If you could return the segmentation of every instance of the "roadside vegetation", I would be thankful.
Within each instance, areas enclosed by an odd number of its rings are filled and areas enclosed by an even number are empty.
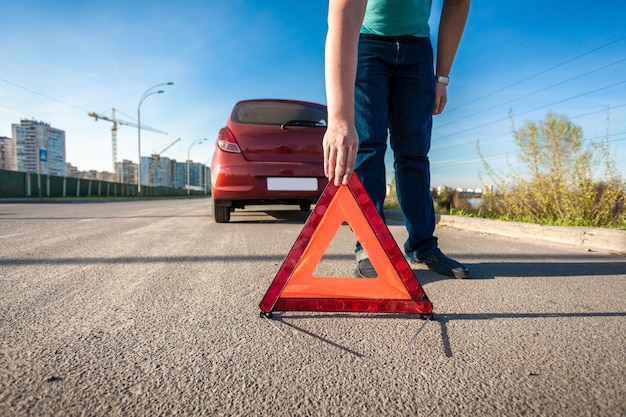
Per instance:
[[[508,172],[498,172],[486,161],[477,143],[477,150],[493,186],[493,191],[483,195],[481,204],[476,208],[471,205],[469,199],[462,196],[455,190],[445,187],[438,192],[432,192],[436,210],[441,213],[564,226],[581,226],[611,228],[626,230],[626,183],[621,177],[615,165],[608,138],[597,142],[584,139],[582,129],[573,123],[565,116],[549,113],[542,122],[527,122],[519,129],[512,128],[521,167],[508,162]],[[385,207],[398,207],[393,183]]]

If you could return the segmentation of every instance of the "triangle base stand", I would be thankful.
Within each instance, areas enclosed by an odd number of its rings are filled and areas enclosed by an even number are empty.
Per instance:
[[[318,299],[296,298],[291,298],[287,299],[279,299],[275,305],[273,311],[292,311],[347,312],[378,313],[400,313],[421,314],[425,315],[431,313],[432,309],[432,303],[427,300],[390,300],[368,299]]]
[[[418,314],[425,318],[432,318],[432,305],[394,239],[358,178],[354,173],[349,184],[339,186],[329,183],[321,196],[260,304],[262,317],[270,318],[274,311],[291,311]],[[363,247],[378,274],[377,278],[314,277],[313,271],[322,258],[332,239],[343,223],[348,223],[356,237]]]

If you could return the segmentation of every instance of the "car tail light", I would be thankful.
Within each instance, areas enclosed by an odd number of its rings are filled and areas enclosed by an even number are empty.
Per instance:
[[[226,128],[222,128],[218,134],[217,142],[217,146],[222,150],[226,152],[237,153],[242,153],[234,137],[230,131]]]

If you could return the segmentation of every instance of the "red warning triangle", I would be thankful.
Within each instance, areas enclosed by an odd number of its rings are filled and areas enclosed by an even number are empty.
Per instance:
[[[432,312],[432,305],[364,188],[356,175],[352,175],[349,185],[336,186],[329,183],[308,219],[260,304],[261,311],[266,314],[276,311],[378,312],[428,314]],[[356,237],[363,247],[378,274],[377,278],[318,277],[313,275],[314,271],[343,222],[347,222]]]

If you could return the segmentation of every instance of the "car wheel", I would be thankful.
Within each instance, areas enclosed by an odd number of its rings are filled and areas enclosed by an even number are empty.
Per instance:
[[[305,212],[310,210],[311,206],[311,204],[300,204],[300,211],[301,211]]]
[[[224,206],[217,204],[215,200],[213,202],[213,212],[214,218],[216,223],[228,223],[230,219],[230,213],[231,211],[229,206]]]

